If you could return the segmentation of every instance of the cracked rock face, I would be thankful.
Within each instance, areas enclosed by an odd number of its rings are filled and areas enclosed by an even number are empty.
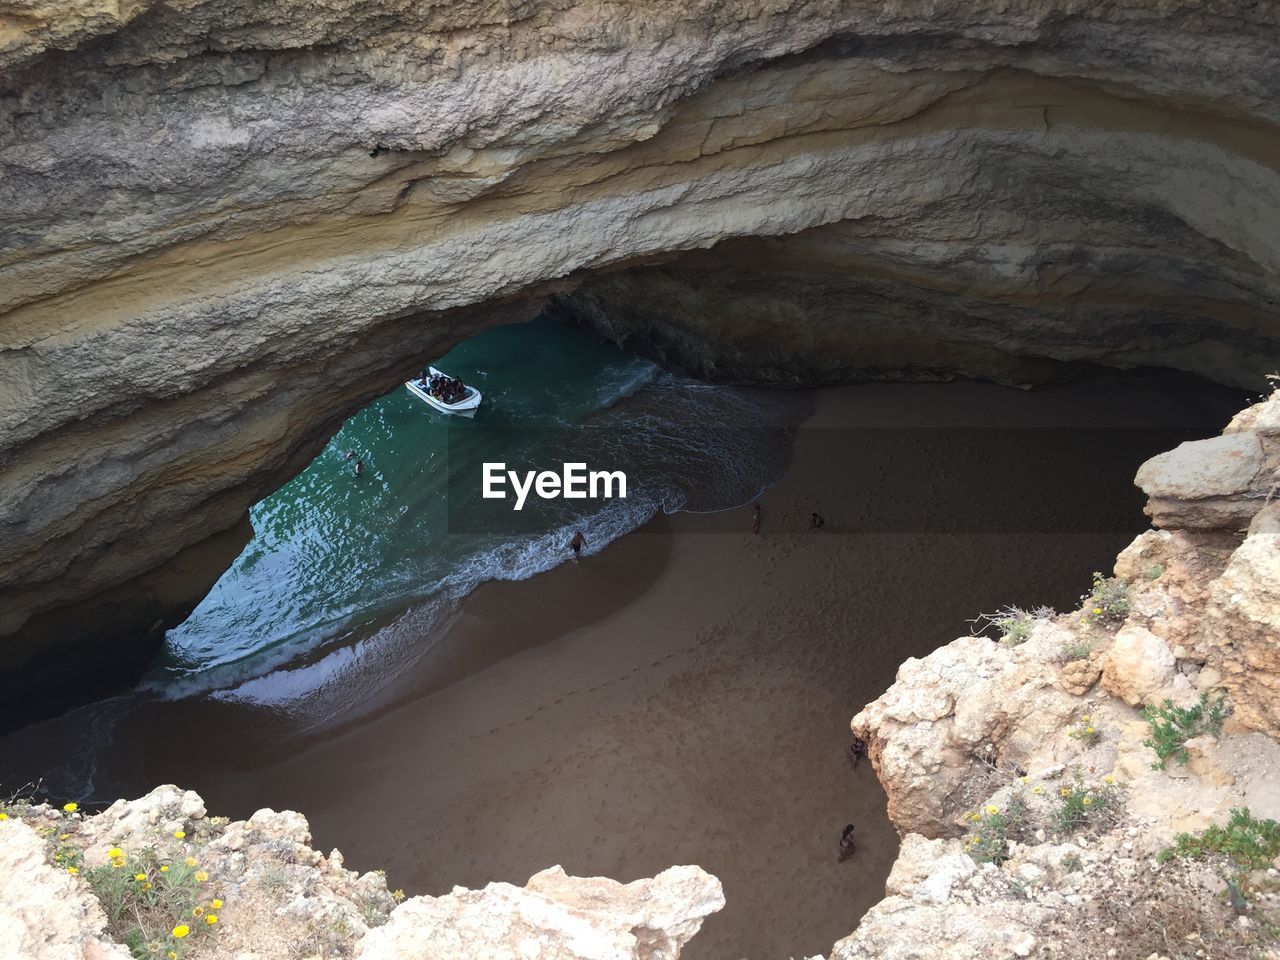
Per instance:
[[[1141,535],[1117,559],[1114,573],[1125,581],[1129,605],[1122,616],[1101,617],[1090,599],[1079,611],[1036,621],[1024,643],[1009,645],[978,637],[961,638],[922,659],[904,663],[892,688],[852,719],[853,732],[865,739],[903,842],[883,899],[832,952],[832,960],[1006,956],[1088,958],[1112,955],[1165,957],[1169,930],[1191,952],[1207,955],[1275,956],[1275,868],[1242,872],[1222,854],[1162,863],[1155,857],[1180,834],[1223,824],[1240,809],[1261,820],[1280,816],[1280,663],[1277,659],[1280,506],[1270,501],[1277,480],[1280,395],[1274,394],[1237,415],[1221,437],[1188,444],[1149,460],[1137,474],[1157,529]],[[1176,741],[1183,751],[1156,764],[1152,725],[1138,710],[1144,706],[1193,707],[1202,699],[1225,705],[1226,722],[1194,729]],[[1220,893],[1229,877],[1249,888],[1246,916],[1230,908]]]
[[[1280,75],[1274,4],[1017,2],[982,4],[850,0],[602,4],[596,0],[331,3],[319,8],[286,2],[0,3],[0,628],[7,672],[75,659],[96,673],[127,671],[197,602],[247,538],[246,508],[302,468],[344,418],[455,342],[488,325],[532,316],[547,300],[608,336],[708,378],[791,384],[873,377],[987,376],[1015,383],[1043,382],[1090,365],[1175,367],[1242,384],[1274,365],[1280,246]]]
[[[262,809],[244,822],[207,816],[203,800],[194,792],[163,785],[135,801],[120,800],[94,817],[21,803],[6,804],[0,832],[0,958],[18,960],[126,960],[132,954],[114,938],[88,878],[97,870],[142,870],[158,883],[156,863],[199,866],[192,901],[201,907],[197,917],[217,909],[217,937],[191,936],[199,956],[211,960],[292,960],[299,957],[355,957],[361,960],[455,960],[462,957],[538,960],[675,960],[706,918],[725,906],[720,881],[695,866],[673,866],[655,877],[622,884],[608,879],[571,877],[558,866],[538,873],[523,887],[494,882],[482,890],[456,889],[446,897],[409,897],[389,891],[382,871],[359,874],[346,869],[339,850],[325,856],[313,847],[307,819],[299,812]],[[148,932],[166,951],[174,945],[166,925],[192,916],[185,913]],[[130,926],[127,915],[114,932],[126,933]]]

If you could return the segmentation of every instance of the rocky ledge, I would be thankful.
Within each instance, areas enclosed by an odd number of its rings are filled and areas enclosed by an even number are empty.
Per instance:
[[[307,821],[300,813],[260,810],[245,822],[209,817],[198,794],[163,785],[139,800],[119,801],[97,816],[19,803],[0,804],[0,957],[4,960],[128,960],[135,956],[200,960],[314,960],[347,957],[363,960],[455,960],[462,957],[532,960],[673,960],[707,917],[725,905],[719,881],[695,866],[672,867],[653,878],[623,884],[607,879],[570,877],[558,866],[537,873],[523,888],[496,882],[479,891],[459,887],[443,897],[412,897],[388,889],[384,874],[347,871],[337,849],[326,857],[312,847]]]
[[[455,3],[337,0],[320,5],[222,0],[0,4],[0,677],[46,707],[76,689],[73,676],[123,684],[224,570],[249,536],[246,508],[304,467],[343,419],[460,339],[486,326],[532,316],[555,295],[555,309],[613,339],[710,379],[789,384],[868,378],[981,376],[1026,385],[1096,366],[1162,366],[1252,385],[1260,357],[1280,357],[1274,305],[1280,297],[1280,62],[1274,2],[1075,0],[642,0],[460,0]]]
[[[902,666],[892,688],[853,718],[853,731],[865,739],[904,842],[884,899],[832,953],[833,960],[945,957],[1280,957],[1280,825],[1280,776],[1280,504],[1272,501],[1280,479],[1280,399],[1274,396],[1240,413],[1217,439],[1187,443],[1144,464],[1137,477],[1157,529],[1139,536],[1073,613],[1004,611],[995,617],[1002,640],[970,635]]]

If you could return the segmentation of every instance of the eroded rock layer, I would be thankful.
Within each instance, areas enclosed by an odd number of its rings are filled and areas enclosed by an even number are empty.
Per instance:
[[[124,960],[137,955],[192,955],[209,960],[290,960],[294,958],[354,957],[358,960],[455,960],[460,957],[554,960],[676,960],[684,946],[725,902],[719,881],[696,866],[673,866],[656,876],[624,884],[604,878],[574,878],[557,866],[539,872],[523,887],[493,882],[480,891],[457,887],[447,896],[406,898],[402,891],[391,891],[381,870],[360,874],[347,869],[338,849],[325,856],[313,847],[307,818],[293,811],[260,810],[244,822],[209,816],[196,793],[162,785],[136,801],[120,800],[96,816],[15,801],[0,805],[0,932],[0,957],[15,960]]]
[[[0,626],[7,672],[59,655],[58,644],[110,639],[118,670],[196,602],[225,564],[248,506],[310,459],[341,420],[419,364],[480,327],[533,314],[549,295],[605,332],[709,377],[793,384],[870,376],[984,376],[1029,383],[1061,375],[1060,362],[1169,366],[1248,384],[1278,355],[1274,317],[1280,256],[1280,77],[1275,4],[1031,2],[967,3],[765,0],[402,3],[85,3],[0,3]],[[637,265],[738,238],[735,242],[653,271]]]
[[[923,658],[904,662],[892,688],[853,719],[854,732],[865,738],[904,843],[882,900],[832,952],[832,960],[1006,956],[1085,958],[1105,956],[1280,956],[1280,847],[1275,820],[1280,818],[1280,599],[1276,590],[1280,505],[1271,500],[1280,480],[1280,395],[1239,413],[1219,438],[1187,443],[1144,464],[1137,477],[1157,529],[1144,533],[1118,556],[1112,580],[1100,583],[1075,613],[1031,615],[999,642],[984,636],[963,637]],[[1177,838],[1231,825],[1230,842]]]

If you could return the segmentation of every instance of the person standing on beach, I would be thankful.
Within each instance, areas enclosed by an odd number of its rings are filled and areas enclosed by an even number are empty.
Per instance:
[[[758,501],[753,503],[753,514],[752,533],[757,535],[760,531],[761,513],[761,507]]]
[[[585,538],[581,531],[576,530],[568,546],[573,550],[576,559],[580,556],[580,552],[585,543]]]
[[[852,856],[856,849],[854,838],[855,828],[853,824],[847,824],[843,830],[839,846],[840,850],[839,854],[838,861],[842,862]]]

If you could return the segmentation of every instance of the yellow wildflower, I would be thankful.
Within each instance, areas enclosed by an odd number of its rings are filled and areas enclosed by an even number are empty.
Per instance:
[[[111,859],[117,859],[124,856],[124,851],[118,847],[112,847],[107,852],[107,857]]]
[[[178,960],[178,954],[174,951],[170,950],[167,955],[167,960]]]
[[[153,884],[151,882],[147,882],[142,885],[142,890],[149,890],[153,888]]]
[[[202,916],[204,912],[204,906],[199,906],[194,907],[192,911],[192,915],[196,917]]]
[[[9,815],[6,813],[0,812],[0,821],[4,821],[9,819]]]
[[[1043,791],[1042,787],[1037,786],[1032,789],[1033,794],[1040,795]]]
[[[115,858],[110,861],[110,866],[113,868],[121,868],[125,866],[125,860],[122,858]]]
[[[1085,728],[1085,733],[1091,735],[1096,732],[1094,726],[1089,726]]]
[[[161,872],[165,873],[169,872],[170,868],[169,865],[163,865],[159,868]]]
[[[223,905],[223,900],[216,898],[212,900],[210,905],[212,909],[220,909]]]
[[[1102,609],[1099,607],[1095,607],[1091,610],[1093,614],[1098,615],[1102,613]]]
[[[1066,797],[1071,793],[1070,789],[1065,787],[1060,789],[1060,796]]]
[[[146,881],[146,873],[136,873],[133,878],[137,881]]]
[[[78,868],[72,866],[67,868],[67,873],[71,875],[78,875]]]
[[[180,829],[173,832],[173,836],[178,839],[182,839],[186,837],[185,831]]]
[[[1104,783],[1110,785],[1114,783],[1114,776],[1108,775],[1103,778]]]
[[[71,813],[78,811],[78,804],[74,802],[69,802],[64,805],[62,809],[66,812]]]
[[[209,913],[211,914],[206,915],[205,920],[206,924],[210,925],[214,925],[218,922],[218,918],[216,914]]]
[[[1092,798],[1087,796],[1082,799],[1083,805],[1087,806],[1092,804]]]
[[[1091,720],[1091,715],[1085,715],[1081,717],[1081,723],[1088,724]]]
[[[188,856],[185,860],[186,866],[196,866],[198,861],[195,857]]]
[[[970,815],[970,820],[975,823],[981,819],[981,815],[975,812]]]
[[[996,815],[999,811],[998,807],[994,805],[988,805],[986,808],[986,813],[990,815]]]
[[[197,871],[194,876],[197,881],[202,883],[208,881],[208,873],[204,871]]]
[[[177,939],[181,939],[186,937],[190,931],[188,926],[184,924],[179,924],[172,929],[172,936]]]
[[[406,896],[405,892],[401,889],[396,889],[398,890],[393,891],[392,896],[397,902],[401,902],[405,900]]]

